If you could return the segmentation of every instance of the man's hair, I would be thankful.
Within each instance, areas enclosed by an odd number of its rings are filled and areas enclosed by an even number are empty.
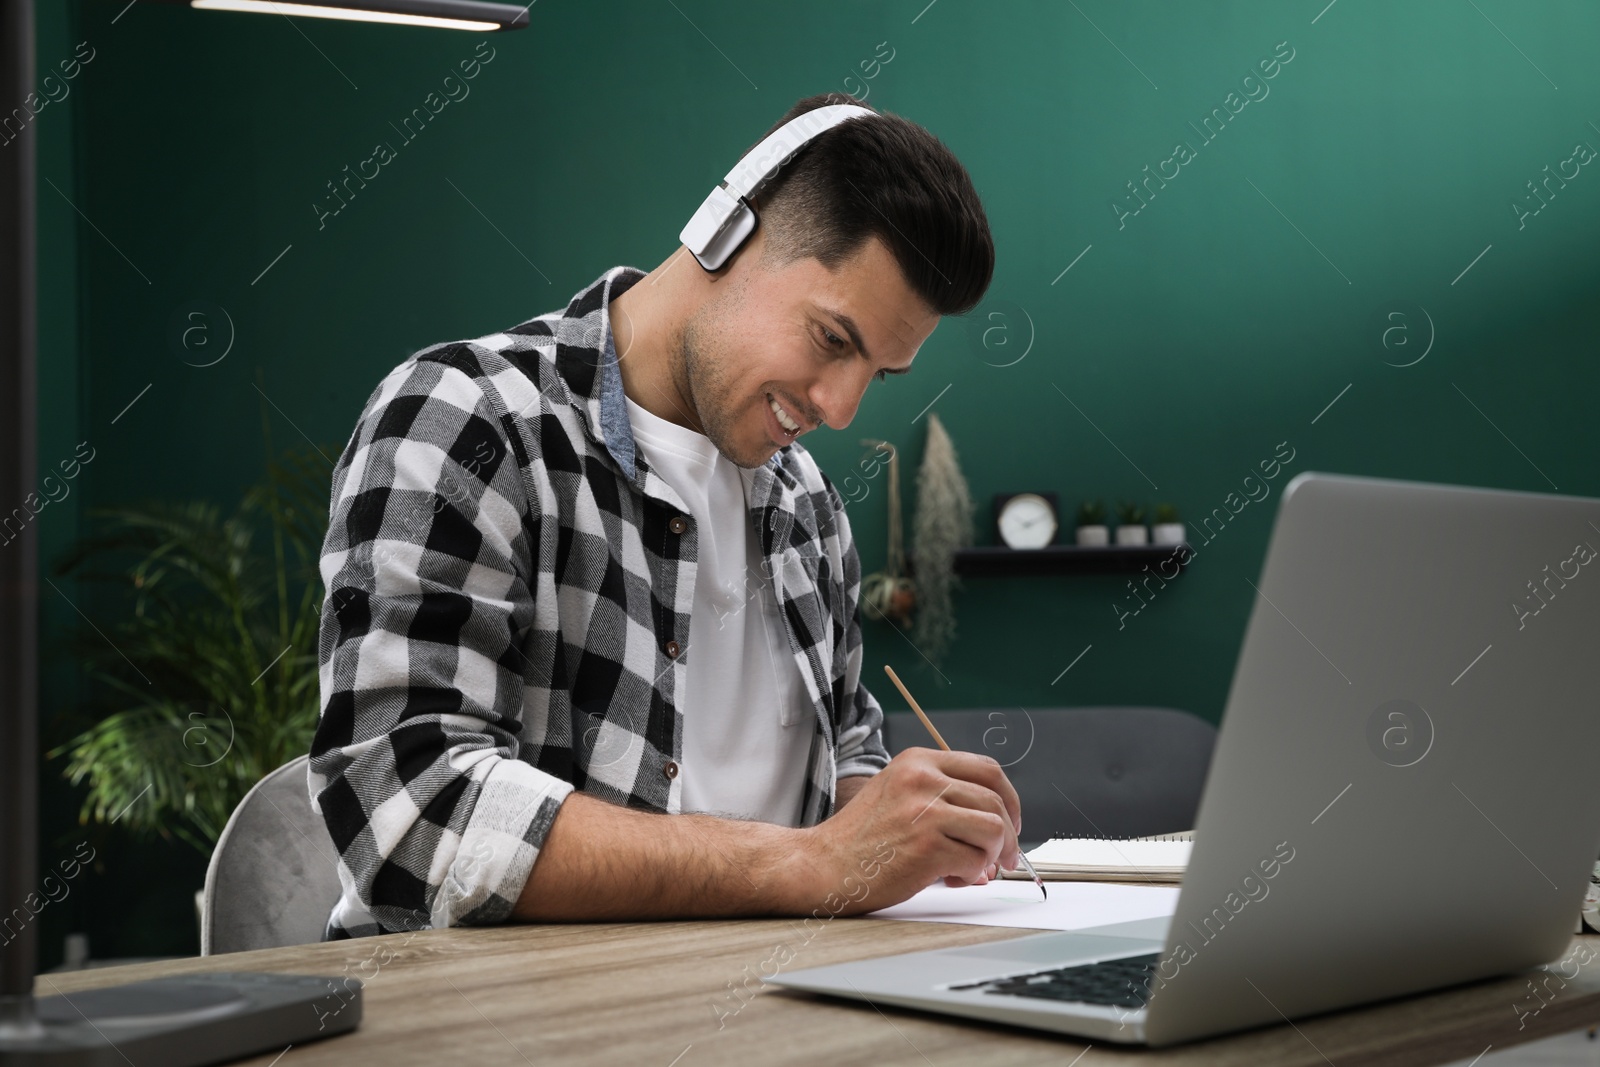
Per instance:
[[[900,116],[871,109],[876,117],[856,117],[823,132],[797,152],[755,197],[765,243],[763,261],[781,266],[811,256],[831,270],[858,251],[869,237],[879,237],[892,254],[909,286],[940,316],[966,313],[978,304],[990,284],[994,263],[993,243],[983,207],[964,167],[948,147],[923,127]],[[799,100],[763,137],[800,115],[826,105],[860,103],[836,91]]]

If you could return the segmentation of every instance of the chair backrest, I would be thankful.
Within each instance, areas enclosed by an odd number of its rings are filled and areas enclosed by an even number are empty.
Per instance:
[[[951,748],[990,755],[1001,763],[1019,795],[1023,811],[1022,842],[1026,848],[1055,836],[1136,836],[1192,829],[1216,737],[1216,727],[1192,714],[1167,707],[1115,707],[1011,708],[928,712],[930,718]],[[911,747],[937,747],[919,720],[910,712],[886,712],[885,740],[892,755]]]
[[[337,870],[338,856],[321,816],[310,808],[307,774],[308,756],[301,756],[268,774],[248,792],[233,812],[214,849],[207,871],[201,925],[201,955],[320,942],[328,917],[341,892]]]

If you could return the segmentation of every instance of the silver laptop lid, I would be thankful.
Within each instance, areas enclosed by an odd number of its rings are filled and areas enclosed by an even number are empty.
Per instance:
[[[1163,1044],[1510,971],[1555,958],[1565,948],[1600,841],[1600,647],[1600,500],[1306,473],[1286,485],[1262,574],[1236,577],[1253,606],[1197,823],[1197,840],[1148,1008],[1146,1039]]]

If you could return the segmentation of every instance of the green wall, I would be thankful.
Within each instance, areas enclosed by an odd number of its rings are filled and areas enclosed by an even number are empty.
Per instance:
[[[495,331],[556,307],[614,263],[652,268],[672,252],[681,223],[742,149],[800,95],[840,88],[927,125],[963,158],[988,209],[999,258],[988,302],[968,321],[942,322],[907,377],[873,385],[849,429],[807,438],[824,469],[842,482],[876,437],[902,445],[908,522],[930,401],[951,433],[978,505],[979,543],[991,542],[990,495],[1020,490],[1174,503],[1191,521],[1219,506],[1284,441],[1295,455],[1265,501],[1242,510],[1155,601],[1119,628],[1123,578],[969,579],[957,598],[959,638],[937,671],[887,625],[866,624],[869,678],[891,663],[929,708],[1153,702],[1219,718],[1278,493],[1292,473],[1312,469],[1600,496],[1594,419],[1600,167],[1566,162],[1578,141],[1600,148],[1600,8],[1584,2],[1289,2],[817,4],[772,8],[729,3],[534,5],[528,31],[492,38],[493,60],[409,144],[393,128],[475,50],[483,36],[78,0],[41,6],[40,68],[88,40],[97,51],[66,102],[40,114],[42,207],[41,463],[53,463],[86,438],[97,451],[68,502],[40,516],[46,558],[79,532],[81,509],[144,496],[231,498],[261,470],[257,373],[274,405],[274,440],[341,443],[379,376],[423,345]],[[198,865],[172,850],[170,885],[138,889],[126,872],[161,852],[123,850],[46,929],[48,960],[63,928],[93,927],[96,953],[193,950],[187,900]],[[195,368],[168,341],[172,321],[195,300],[226,309],[237,338],[222,363]],[[46,589],[46,714],[79,697],[60,639],[74,614]],[[866,572],[884,564],[883,475],[849,508]],[[382,140],[398,153],[339,214],[320,220],[315,203]],[[1545,166],[1579,171],[1537,215],[1516,216]],[[71,797],[52,786],[45,848],[71,849]],[[1134,215],[1127,185],[1148,168],[1176,174]],[[1383,348],[1384,313],[1407,309],[1411,345]],[[1255,94],[1209,143],[1189,125]],[[101,624],[120,604],[63,586]],[[1275,52],[1293,57],[1264,82],[1242,79]],[[1184,141],[1194,158],[1163,164]]]

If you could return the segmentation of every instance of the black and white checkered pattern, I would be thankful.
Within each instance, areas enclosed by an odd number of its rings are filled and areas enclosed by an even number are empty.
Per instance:
[[[308,789],[339,851],[343,894],[327,923],[328,939],[507,920],[563,798],[574,788],[628,807],[671,813],[681,809],[682,707],[697,556],[697,530],[684,503],[635,449],[609,329],[608,302],[644,276],[637,268],[615,267],[574,296],[568,306],[493,335],[425,348],[387,375],[369,400],[333,474],[330,524],[320,563],[326,590],[319,649],[322,713],[311,751]],[[832,814],[837,778],[875,773],[887,763],[880,705],[861,683],[860,567],[841,496],[802,445],[793,442],[746,476],[751,524],[800,670],[817,710],[801,820],[811,826]]]

